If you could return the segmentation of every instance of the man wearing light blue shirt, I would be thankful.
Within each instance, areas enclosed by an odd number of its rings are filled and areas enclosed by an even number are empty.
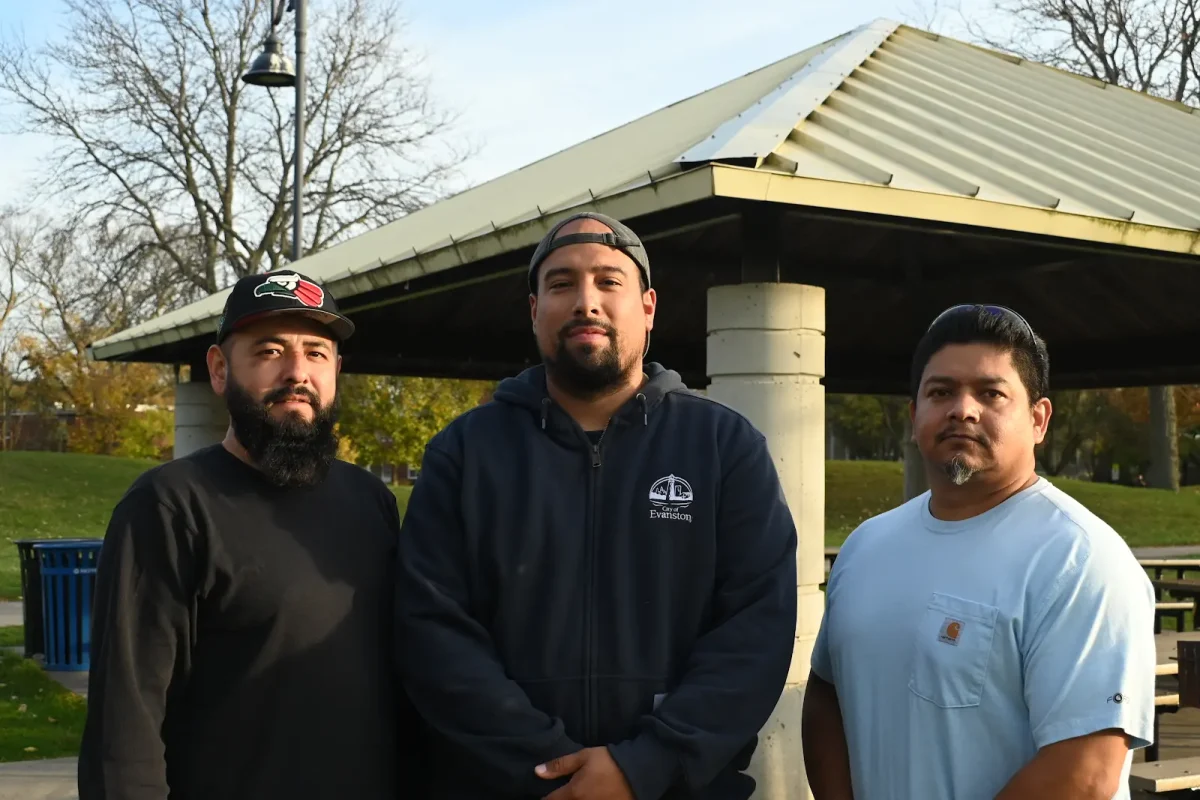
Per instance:
[[[1153,586],[1125,543],[1107,524],[1035,473],[1034,448],[1046,434],[1052,410],[1046,395],[1049,370],[1045,345],[1021,316],[1000,306],[967,305],[950,308],[936,319],[916,349],[912,370],[913,430],[929,476],[930,491],[864,523],[846,540],[828,580],[826,617],[815,645],[802,722],[805,764],[815,800],[1041,800],[1125,799],[1133,750],[1148,745],[1153,734],[1155,666]]]

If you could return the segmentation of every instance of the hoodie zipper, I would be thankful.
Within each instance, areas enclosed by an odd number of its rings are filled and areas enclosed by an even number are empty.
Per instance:
[[[611,419],[605,426],[594,445],[584,431],[584,437],[590,446],[591,468],[588,503],[588,522],[585,538],[585,545],[588,557],[584,613],[584,689],[583,704],[584,716],[583,725],[585,734],[590,742],[597,739],[594,676],[595,613],[593,613],[597,563],[600,480],[600,470],[602,466],[602,446],[611,423]],[[648,402],[645,393],[639,392],[635,397],[642,410],[643,427],[648,427]],[[545,431],[552,402],[550,398],[542,398],[540,426]]]
[[[594,607],[597,563],[600,471],[602,465],[601,450],[610,422],[606,425],[596,443],[591,445],[590,503],[587,537],[588,567],[585,597],[585,669],[584,704],[585,715],[584,726],[589,741],[595,741],[597,734],[595,728],[596,713],[595,706],[594,677],[595,668],[594,661],[595,619]]]

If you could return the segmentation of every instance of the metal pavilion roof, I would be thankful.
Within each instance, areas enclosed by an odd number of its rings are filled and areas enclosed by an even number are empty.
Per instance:
[[[297,262],[296,268],[327,284],[344,308],[355,295],[534,244],[556,219],[573,210],[592,208],[625,218],[718,195],[840,208],[986,226],[1183,253],[1200,253],[1200,118],[1189,108],[882,19],[675,104]],[[222,292],[93,344],[95,358],[130,358],[142,349],[212,333],[227,292]]]

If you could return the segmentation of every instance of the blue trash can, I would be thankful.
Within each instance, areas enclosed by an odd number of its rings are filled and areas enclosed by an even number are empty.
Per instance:
[[[91,620],[97,563],[103,539],[86,540],[74,539],[57,541],[40,541],[32,546],[38,562],[42,588],[42,599],[45,670],[86,671],[90,666]]]

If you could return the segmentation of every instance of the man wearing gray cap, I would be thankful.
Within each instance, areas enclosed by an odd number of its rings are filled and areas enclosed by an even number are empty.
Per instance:
[[[583,213],[562,221],[545,236],[530,261],[530,318],[543,363],[501,383],[492,401],[461,416],[429,442],[400,536],[398,597],[399,659],[408,692],[433,731],[432,798],[749,798],[755,782],[745,774],[760,731],[781,695],[792,654],[796,610],[795,529],[763,436],[740,414],[687,389],[677,373],[645,360],[657,302],[645,247],[628,227],[601,214]]]

